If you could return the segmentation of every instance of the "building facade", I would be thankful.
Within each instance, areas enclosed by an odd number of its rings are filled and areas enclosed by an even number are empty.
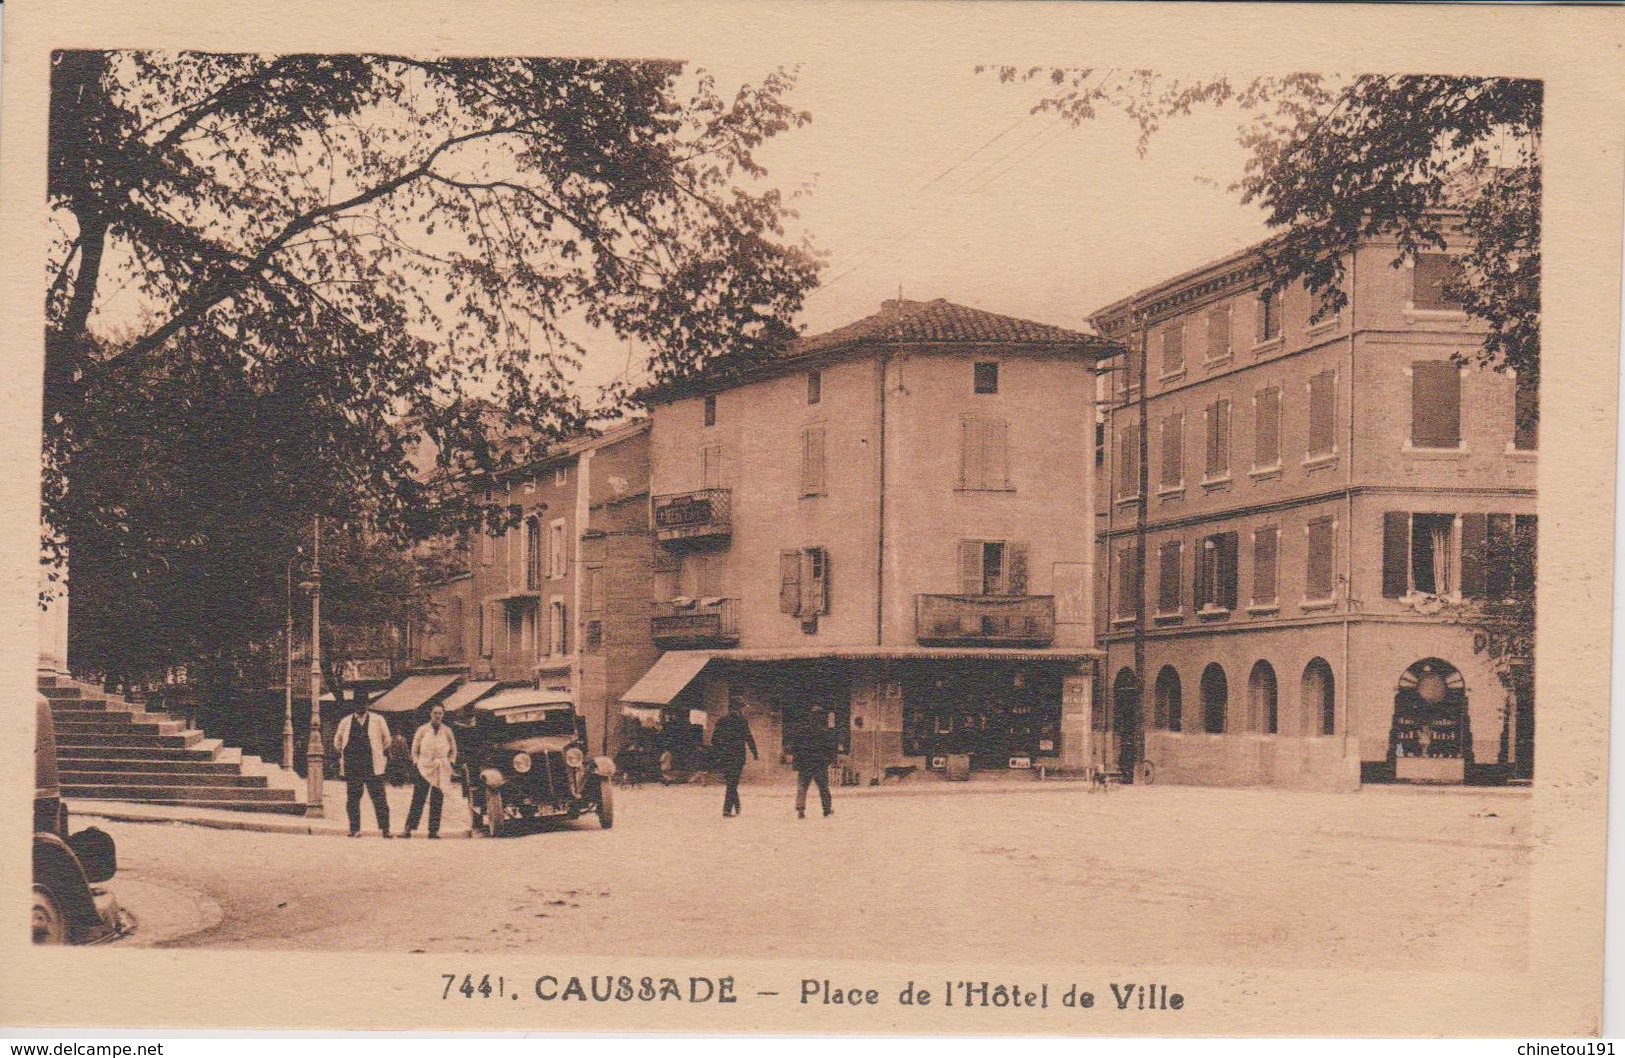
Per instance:
[[[1516,671],[1505,687],[1466,614],[1485,603],[1532,591],[1536,498],[1536,392],[1511,376],[1464,364],[1483,339],[1449,294],[1450,258],[1441,252],[1396,268],[1397,247],[1373,242],[1346,260],[1348,305],[1338,314],[1314,319],[1318,301],[1301,288],[1268,292],[1254,251],[1243,252],[1136,294],[1093,315],[1092,322],[1122,350],[1102,363],[1095,502],[1098,564],[1097,631],[1106,655],[1101,733],[1125,768],[1147,761],[1157,781],[1351,788],[1365,780],[1467,781],[1532,775],[1534,686]]]
[[[596,436],[566,443],[546,458],[491,479],[486,502],[512,509],[518,515],[502,533],[476,533],[466,546],[466,572],[431,587],[431,619],[414,637],[414,671],[460,674],[466,681],[450,698],[461,705],[501,687],[527,686],[570,692],[588,724],[589,742],[595,752],[614,753],[620,742],[619,696],[653,661],[656,653],[648,633],[648,587],[652,580],[652,544],[647,525],[650,422],[639,419]]]
[[[626,697],[630,706],[694,719],[699,739],[732,700],[751,720],[769,777],[780,771],[785,726],[816,707],[835,731],[847,780],[868,783],[910,769],[961,767],[992,770],[1086,762],[1093,657],[1092,464],[1086,447],[1094,417],[1094,361],[1105,345],[1095,337],[937,301],[888,301],[876,315],[798,343],[778,360],[743,377],[673,386],[651,393],[651,523],[656,544],[651,631],[663,657]]]

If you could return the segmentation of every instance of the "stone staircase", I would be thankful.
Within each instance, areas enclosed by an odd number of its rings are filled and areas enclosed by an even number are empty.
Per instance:
[[[62,798],[69,800],[108,800],[261,812],[302,814],[305,809],[299,780],[289,773],[186,726],[185,722],[69,678],[40,676],[38,689],[49,701],[53,712]]]

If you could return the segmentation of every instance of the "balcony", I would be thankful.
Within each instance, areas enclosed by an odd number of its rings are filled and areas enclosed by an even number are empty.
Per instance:
[[[731,534],[731,491],[727,489],[705,489],[687,493],[660,495],[653,498],[653,528],[657,539],[666,542],[712,538],[728,538]]]
[[[690,602],[677,601],[657,605],[652,621],[652,635],[657,647],[663,650],[671,649],[728,647],[738,644],[738,599],[707,599]]]
[[[1055,626],[1054,596],[928,595],[917,595],[917,640],[923,645],[1026,646],[1047,646],[1053,642]]]

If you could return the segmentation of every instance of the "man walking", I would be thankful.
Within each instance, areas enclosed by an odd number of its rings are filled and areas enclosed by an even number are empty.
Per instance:
[[[411,761],[415,768],[413,797],[402,838],[410,838],[421,819],[426,800],[428,805],[428,837],[436,840],[441,822],[445,791],[450,785],[458,751],[455,737],[450,727],[443,722],[445,709],[437,703],[431,708],[429,721],[418,728],[414,736],[411,749]]]
[[[367,692],[358,690],[355,694],[355,712],[340,720],[334,737],[334,747],[340,758],[340,773],[347,783],[346,804],[350,837],[359,837],[361,816],[360,805],[363,786],[369,794],[381,834],[386,839],[392,837],[389,827],[389,809],[384,784],[387,748],[390,742],[388,726],[383,717],[368,710]]]
[[[737,816],[740,810],[738,787],[744,765],[747,747],[752,759],[760,759],[748,722],[734,701],[730,698],[725,715],[716,724],[712,739],[713,750],[726,782],[726,790],[723,811],[724,817]]]
[[[824,817],[830,816],[833,811],[831,795],[828,782],[828,769],[834,758],[834,733],[824,709],[815,706],[808,711],[802,722],[793,730],[790,750],[797,775],[796,811],[799,818],[805,818],[806,797],[809,785],[815,782],[818,788]]]

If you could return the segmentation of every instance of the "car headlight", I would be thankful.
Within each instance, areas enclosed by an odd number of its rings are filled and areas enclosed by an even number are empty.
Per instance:
[[[584,755],[581,749],[575,746],[571,746],[566,749],[564,753],[564,761],[567,766],[573,769],[580,768],[584,762]]]
[[[532,758],[528,753],[520,752],[515,755],[512,764],[514,771],[521,774],[527,773],[532,768]]]

